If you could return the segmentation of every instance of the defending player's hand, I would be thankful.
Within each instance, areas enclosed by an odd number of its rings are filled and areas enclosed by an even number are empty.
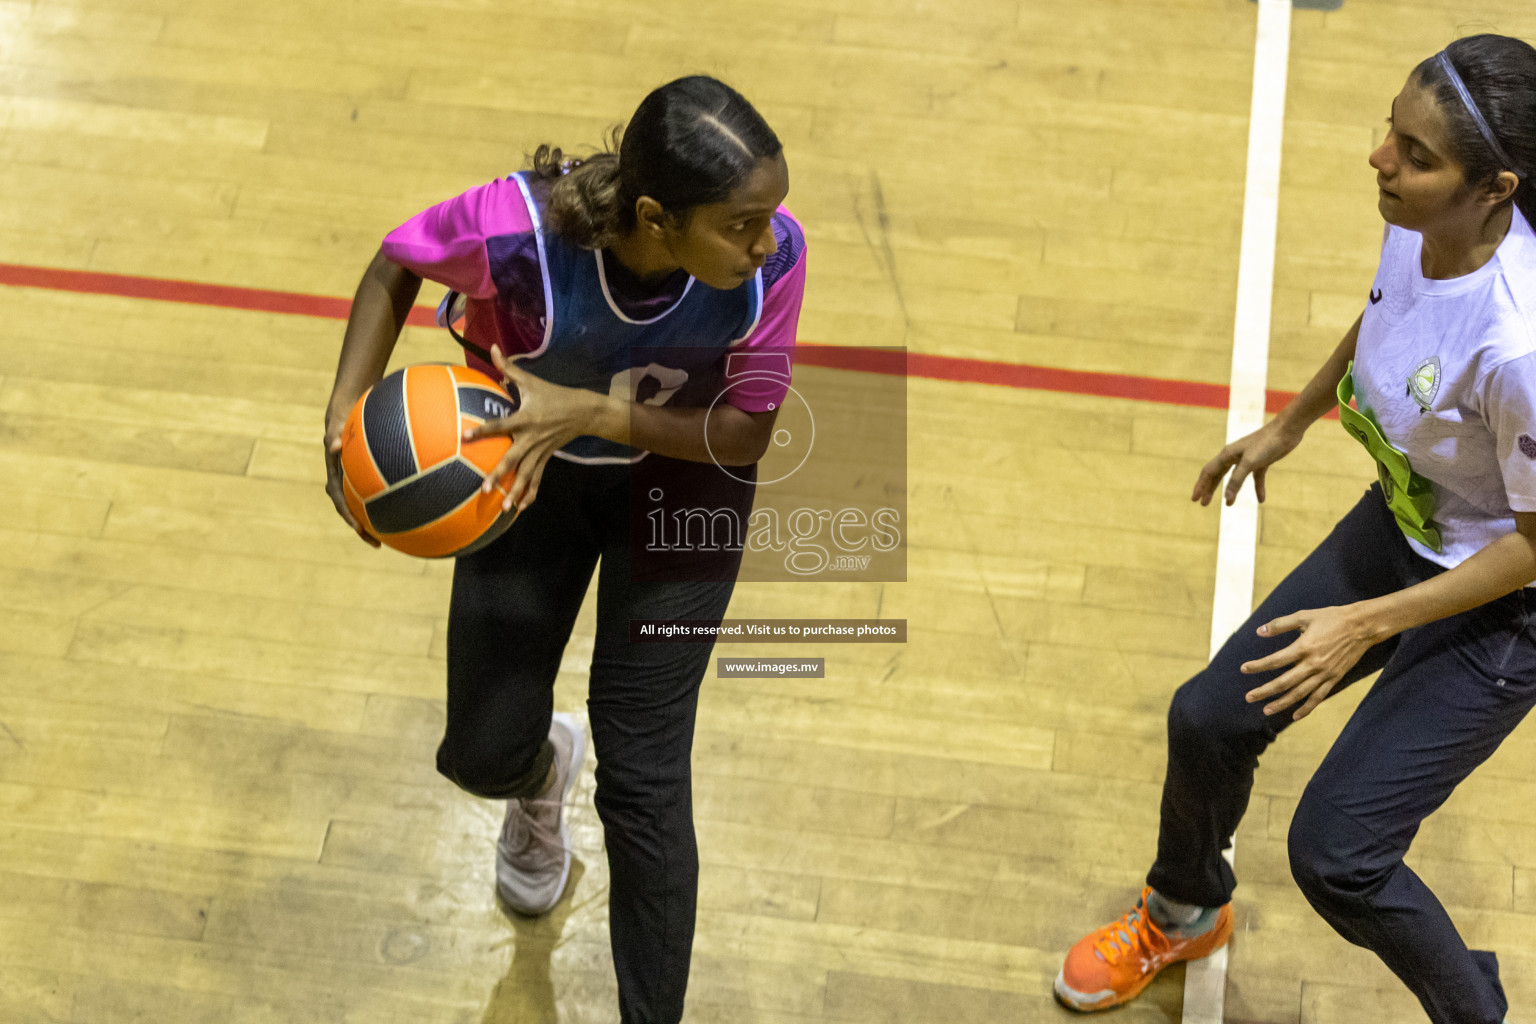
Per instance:
[[[346,503],[343,492],[340,452],[342,451],[341,431],[344,421],[338,421],[333,428],[328,426],[324,441],[325,458],[327,471],[326,490],[338,513],[351,528],[366,542],[376,549],[382,545],[378,539],[367,533],[355,519]]]
[[[509,475],[513,477],[503,508],[510,510],[515,505],[520,513],[536,498],[539,482],[549,459],[556,451],[575,438],[589,432],[595,404],[602,398],[593,392],[551,384],[523,370],[492,348],[493,359],[507,386],[518,398],[518,407],[510,416],[487,422],[463,434],[466,440],[489,436],[510,436],[513,445],[486,480],[483,489],[489,491],[493,485]]]
[[[1280,696],[1263,708],[1265,715],[1274,714],[1303,701],[1293,715],[1295,721],[1305,717],[1326,698],[1342,678],[1376,642],[1350,605],[1300,611],[1259,626],[1258,635],[1270,637],[1293,631],[1301,632],[1296,640],[1278,652],[1240,666],[1245,674],[1261,673],[1291,666],[1289,670],[1271,681],[1248,692],[1245,697],[1250,704]]]
[[[1266,499],[1265,476],[1267,468],[1291,452],[1301,441],[1302,433],[1287,429],[1278,417],[1251,433],[1228,444],[1201,469],[1190,500],[1208,505],[1222,479],[1232,470],[1224,492],[1225,504],[1229,506],[1235,502],[1245,478],[1251,475],[1257,499],[1261,503]]]

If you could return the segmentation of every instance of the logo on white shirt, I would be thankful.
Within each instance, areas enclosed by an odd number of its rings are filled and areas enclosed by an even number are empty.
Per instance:
[[[1430,410],[1440,387],[1442,374],[1441,365],[1438,357],[1432,356],[1421,362],[1409,376],[1407,392],[1421,408],[1421,414]]]

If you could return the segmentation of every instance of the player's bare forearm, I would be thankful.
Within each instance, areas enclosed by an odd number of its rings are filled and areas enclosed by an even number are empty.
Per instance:
[[[327,416],[328,423],[346,415],[357,398],[381,377],[422,284],[421,277],[388,259],[381,252],[376,254],[359,283],[347,324]]]
[[[735,466],[751,464],[759,460],[768,448],[777,411],[747,412],[725,403],[718,403],[712,408],[673,408],[600,397],[599,406],[594,415],[594,433],[603,438],[678,459]]]
[[[1354,355],[1363,316],[1355,322],[1326,361],[1304,388],[1277,416],[1285,428],[1298,434],[1303,432],[1314,422],[1333,409],[1337,402],[1336,389]]]
[[[1500,537],[1455,567],[1421,584],[1353,606],[1369,635],[1376,643],[1413,627],[1458,614],[1504,596],[1536,580],[1536,513],[1516,513],[1517,528],[1515,532]]]

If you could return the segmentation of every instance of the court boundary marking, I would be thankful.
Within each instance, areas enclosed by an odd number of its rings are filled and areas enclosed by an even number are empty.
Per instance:
[[[1226,436],[1228,443],[1261,427],[1268,407],[1266,383],[1271,328],[1281,163],[1292,10],[1291,0],[1259,0],[1258,4],[1243,211]],[[1250,481],[1232,505],[1221,504],[1210,644],[1212,659],[1230,634],[1242,627],[1253,608],[1259,506]],[[1190,963],[1186,969],[1183,1014],[1183,1024],[1219,1024],[1223,1021],[1229,946],[1224,946],[1208,957]],[[1235,864],[1235,837],[1224,853],[1229,864]]]
[[[1194,408],[1229,409],[1231,386],[1205,382],[1065,368],[915,352],[875,348],[864,350],[798,341],[795,346],[795,361],[800,364],[892,374],[925,379],[1100,397],[1118,398]],[[216,308],[344,320],[350,315],[351,300],[339,297],[104,272],[0,263],[0,285],[95,295],[161,301]],[[416,305],[407,317],[406,326],[435,326],[435,309]],[[1292,391],[1265,390],[1264,410],[1275,413],[1295,396]]]

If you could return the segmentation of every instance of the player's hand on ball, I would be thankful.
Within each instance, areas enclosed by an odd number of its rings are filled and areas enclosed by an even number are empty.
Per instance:
[[[489,421],[464,433],[465,441],[488,436],[509,436],[513,445],[486,480],[483,489],[488,491],[497,483],[510,475],[512,479],[503,507],[509,510],[515,505],[520,513],[534,501],[545,466],[553,453],[575,438],[589,432],[595,406],[603,399],[594,392],[552,384],[520,369],[493,347],[492,356],[507,389],[519,401],[516,410],[507,417]]]
[[[327,427],[324,442],[325,459],[327,472],[326,489],[338,513],[351,528],[366,542],[376,548],[381,546],[380,541],[371,535],[358,523],[348,507],[344,497],[340,454],[342,449],[341,432],[344,420]]]
[[[1245,698],[1250,704],[1279,696],[1262,709],[1267,716],[1302,703],[1292,716],[1296,720],[1304,718],[1331,693],[1341,679],[1377,641],[1352,605],[1301,611],[1275,619],[1257,628],[1259,635],[1270,637],[1294,631],[1301,632],[1296,640],[1280,651],[1242,665],[1240,670],[1246,674],[1267,672],[1290,666],[1289,670],[1267,683],[1248,692]]]
[[[1190,500],[1207,506],[1228,469],[1233,470],[1224,491],[1224,503],[1229,506],[1235,502],[1245,478],[1251,475],[1257,500],[1262,503],[1266,499],[1265,476],[1267,468],[1291,452],[1300,442],[1302,434],[1288,429],[1276,418],[1253,432],[1228,444],[1201,469]]]

